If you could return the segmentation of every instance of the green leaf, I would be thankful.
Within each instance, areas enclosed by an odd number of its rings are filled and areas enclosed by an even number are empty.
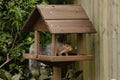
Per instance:
[[[31,37],[27,37],[27,40],[31,45],[34,41],[35,40]]]
[[[7,79],[7,80],[11,80],[12,75],[8,72],[6,71],[5,70],[5,75]]]
[[[16,4],[12,1],[9,1],[8,4],[9,9],[10,8],[14,6]]]
[[[3,59],[3,56],[0,56],[0,63]]]
[[[7,53],[8,50],[5,46],[2,51],[3,53]]]
[[[4,80],[6,80],[5,71],[6,70],[1,68],[0,71],[0,78]]]
[[[21,74],[15,74],[12,78],[12,80],[20,80]]]
[[[11,17],[5,16],[1,19],[9,19]]]
[[[15,68],[16,65],[17,64],[13,63],[9,65],[9,69],[11,70]]]
[[[1,77],[0,80],[3,80]]]
[[[46,0],[42,0],[41,4],[46,5],[50,3]]]

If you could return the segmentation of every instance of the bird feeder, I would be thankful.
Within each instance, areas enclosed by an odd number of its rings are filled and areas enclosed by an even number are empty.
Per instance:
[[[95,33],[96,31],[93,26],[88,17],[85,11],[81,6],[82,5],[37,5],[28,18],[24,24],[22,30],[25,31],[34,31],[35,35],[35,49],[34,54],[23,54],[23,57],[26,59],[35,59],[40,61],[50,63],[48,64],[53,64],[53,80],[61,80],[61,67],[57,65],[59,64],[62,63],[67,63],[75,61],[87,60],[91,60],[93,56],[91,55],[78,55],[81,51],[81,34],[85,34],[85,33],[89,34],[90,33]],[[77,38],[77,47],[78,49],[76,53],[77,55],[63,56],[57,56],[55,52],[57,39],[55,35],[66,34],[68,33],[72,34],[74,33],[78,35]],[[52,52],[50,56],[46,55],[40,55],[39,44],[40,38],[43,38],[39,36],[41,31],[46,31],[51,33],[52,35]]]

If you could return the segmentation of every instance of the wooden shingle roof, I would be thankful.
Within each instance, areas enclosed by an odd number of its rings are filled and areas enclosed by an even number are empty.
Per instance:
[[[58,34],[63,33],[92,33],[96,32],[85,11],[80,5],[37,5],[28,18],[24,24],[22,30],[25,31],[32,31],[36,30],[41,31],[48,31],[52,33]]]

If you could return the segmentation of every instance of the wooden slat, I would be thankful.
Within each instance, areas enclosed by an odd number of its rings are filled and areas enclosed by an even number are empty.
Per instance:
[[[94,40],[96,40],[94,42],[95,46],[93,47],[94,51],[94,55],[95,57],[94,62],[96,63],[91,64],[95,67],[92,67],[92,70],[95,70],[91,72],[93,72],[92,75],[93,73],[93,78],[96,78],[91,80],[101,80],[100,77],[100,71],[101,73],[100,66],[100,54],[99,49],[100,51],[100,45],[99,40],[100,42],[99,36],[100,38],[99,33],[99,17],[100,19],[99,10],[99,6],[100,8],[99,1],[97,0],[95,0],[93,1],[94,5],[93,4],[94,10],[92,14],[95,15],[91,18],[94,18],[92,20],[94,21],[92,21],[94,26],[95,26],[96,29],[98,34],[97,33]]]
[[[84,44],[83,46],[84,42],[83,39],[83,35],[81,34],[77,34],[77,52],[80,56],[81,53],[85,53],[84,48]],[[78,61],[80,62],[76,63],[76,68],[78,69],[79,67],[79,70],[83,70],[84,69],[83,64],[83,62]]]
[[[118,63],[120,63],[120,44],[119,46],[120,42],[120,23],[119,25],[120,21],[120,0],[118,2],[118,15],[119,13],[118,18],[118,29],[117,27],[118,33]],[[118,64],[118,80],[120,80],[120,64]]]
[[[43,55],[39,55],[37,59],[33,54],[23,54],[23,57],[26,59],[34,59],[42,61],[55,62],[66,62],[77,61],[88,60],[92,60],[93,58],[93,56],[91,55],[83,55],[69,56],[51,56]]]
[[[92,33],[96,32],[92,24],[89,20],[46,20],[46,21],[48,25],[48,27],[51,33]]]
[[[35,8],[28,17],[26,21],[25,20],[24,24],[22,28],[22,31],[33,31],[33,27],[38,19],[41,19],[41,15],[40,17],[38,10]]]
[[[27,53],[25,54],[23,54],[23,58],[28,59],[36,59],[36,55]]]
[[[37,5],[37,8],[42,15],[44,19],[88,19],[88,18],[83,8],[79,5],[80,6],[76,5]]]
[[[79,54],[84,53],[83,40],[83,35],[81,34],[77,34],[77,53]]]
[[[120,23],[120,0],[75,0],[77,4],[81,4],[83,6],[87,13],[91,21],[92,21],[96,28],[98,34],[95,37],[95,41],[90,41],[89,39],[87,35],[87,41],[89,40],[89,42],[87,42],[85,43],[90,43],[90,42],[92,43],[87,45],[90,45],[92,47],[91,45],[95,44],[95,47],[91,48],[87,47],[90,49],[92,49],[94,51],[95,48],[95,63],[94,62],[92,62],[92,64],[94,66],[93,64],[95,64],[95,66],[95,68],[90,66],[87,65],[91,65],[85,62],[84,69],[84,74],[83,72],[84,78],[84,80],[120,80],[120,67],[119,63],[120,63],[120,30],[120,24],[117,23]],[[95,79],[91,79],[91,75],[88,74],[90,74],[94,75],[94,69],[95,71]],[[119,22],[117,21],[118,19],[119,21]],[[117,66],[119,65],[119,67]],[[118,8],[119,6],[119,9]],[[119,14],[118,12],[119,11]],[[93,71],[90,71],[91,70]]]
[[[45,31],[48,31],[47,25],[45,23],[43,19],[39,19],[35,22],[37,23],[32,27],[35,28],[31,30]]]
[[[112,67],[111,71],[112,77],[111,75],[112,79],[116,80],[120,80],[118,79],[120,76],[118,76],[119,71],[117,70],[119,70],[118,65],[119,64],[118,59],[119,58],[118,55],[118,51],[116,50],[120,49],[118,47],[119,43],[118,45],[118,29],[117,31],[118,27],[118,0],[109,0],[112,2],[110,6],[111,10],[110,12],[112,16],[110,17],[108,16],[110,20],[108,21],[111,23],[110,27],[111,25],[110,29],[111,27],[111,34],[112,32],[111,37],[111,45],[112,43],[111,50],[112,54],[111,55],[111,69]]]

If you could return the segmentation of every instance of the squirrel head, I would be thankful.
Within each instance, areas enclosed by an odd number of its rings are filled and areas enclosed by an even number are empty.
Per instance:
[[[64,49],[68,51],[72,51],[72,46],[68,44],[64,44],[63,47]]]

